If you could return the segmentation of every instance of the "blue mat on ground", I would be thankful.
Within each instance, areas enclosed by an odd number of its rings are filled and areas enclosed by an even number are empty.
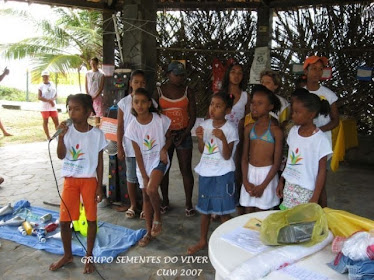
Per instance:
[[[104,262],[112,257],[114,259],[117,255],[126,251],[133,245],[137,243],[146,233],[146,229],[134,230],[104,222],[98,221],[98,227],[99,227],[96,238],[93,253],[94,256],[100,259]],[[46,235],[47,240],[44,244],[39,242],[37,236],[29,235],[23,236],[18,230],[18,226],[0,226],[0,237],[9,240],[37,249],[44,250],[51,253],[63,255],[63,248],[61,239],[51,237],[60,231],[59,226],[57,230]],[[43,227],[49,223],[54,221],[59,218],[59,212],[43,208],[30,206],[29,202],[25,200],[21,200],[12,205],[14,208],[12,214],[0,216],[0,220],[6,221],[16,216],[20,216],[28,221],[38,223],[39,227]],[[73,255],[80,256],[85,256],[85,250],[79,242],[73,232],[72,249]],[[52,220],[44,224],[40,222],[40,217],[48,213],[52,214]],[[87,243],[86,237],[77,232],[79,238],[85,247]]]

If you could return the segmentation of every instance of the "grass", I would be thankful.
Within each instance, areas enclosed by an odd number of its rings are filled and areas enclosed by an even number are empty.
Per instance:
[[[47,141],[42,125],[42,117],[40,112],[36,111],[15,110],[7,109],[0,109],[0,115],[1,121],[8,132],[14,135],[9,137],[4,137],[1,131],[0,142],[0,146],[15,144],[19,144],[44,141]],[[51,137],[55,131],[53,123],[51,119],[49,119],[49,128]],[[68,113],[59,113],[59,121],[64,120],[68,118]]]

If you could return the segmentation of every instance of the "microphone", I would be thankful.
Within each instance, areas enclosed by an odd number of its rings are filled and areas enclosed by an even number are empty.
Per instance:
[[[54,139],[63,132],[63,129],[61,128],[59,128],[51,138],[50,141],[52,141]],[[65,122],[66,122],[66,126],[68,127],[72,125],[73,121],[71,119],[67,119]]]

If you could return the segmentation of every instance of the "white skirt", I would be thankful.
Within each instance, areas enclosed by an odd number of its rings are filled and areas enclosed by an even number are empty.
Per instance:
[[[239,202],[241,206],[248,207],[256,207],[260,209],[265,210],[272,208],[278,205],[280,201],[276,194],[276,190],[278,183],[279,179],[277,173],[265,189],[261,197],[251,197],[242,184],[240,195],[240,199]],[[253,166],[250,164],[248,164],[248,174],[247,178],[249,178],[249,182],[257,186],[261,184],[265,179],[269,172],[272,166],[258,167]]]

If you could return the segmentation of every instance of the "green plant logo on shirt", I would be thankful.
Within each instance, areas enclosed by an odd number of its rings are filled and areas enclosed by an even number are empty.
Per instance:
[[[214,142],[213,144],[213,139],[211,139],[210,142],[206,142],[205,147],[206,147],[208,152],[207,154],[210,155],[218,152],[218,147]]]
[[[300,154],[297,153],[299,153],[299,149],[297,147],[294,153],[294,151],[291,151],[290,158],[291,162],[290,165],[301,165],[301,163],[298,163],[303,159]]]
[[[156,144],[157,145],[154,144],[156,140],[152,139],[149,135],[146,135],[146,140],[145,138],[143,143],[145,147],[146,146],[148,150],[151,150],[156,146],[158,145]]]
[[[79,144],[78,144],[74,147],[76,148],[72,147],[71,148],[70,153],[72,157],[73,162],[74,161],[80,160],[83,158],[79,158],[85,154],[81,152],[83,150],[79,149]]]

